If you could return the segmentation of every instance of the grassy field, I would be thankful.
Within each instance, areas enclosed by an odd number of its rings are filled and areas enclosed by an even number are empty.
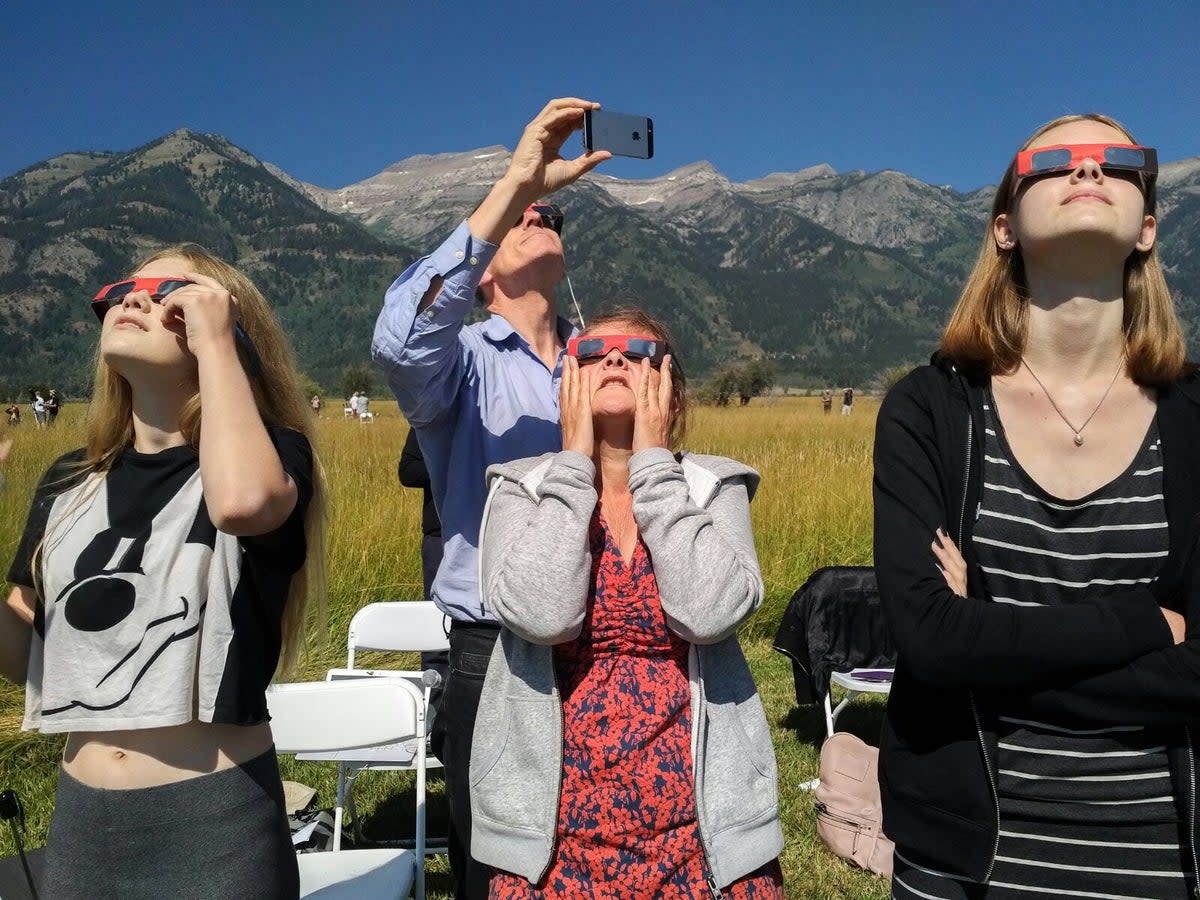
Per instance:
[[[813,569],[830,564],[869,564],[871,560],[870,453],[877,401],[859,398],[850,417],[822,415],[818,397],[756,400],[748,408],[698,409],[686,444],[690,451],[731,455],[759,469],[764,481],[752,506],[757,546],[767,592],[763,609],[744,627],[743,643],[770,719],[778,762],[786,846],[782,860],[788,897],[821,900],[887,897],[885,882],[851,868],[832,856],[816,838],[811,796],[798,786],[815,775],[824,719],[818,707],[796,707],[789,661],[771,649],[770,640],[789,597]],[[408,428],[392,404],[375,401],[376,422],[364,425],[328,415],[319,422],[319,446],[330,480],[331,512],[327,627],[312,638],[304,675],[320,679],[327,667],[343,664],[345,635],[352,613],[370,601],[420,597],[420,492],[400,488],[395,465]],[[0,681],[0,788],[14,787],[25,801],[31,847],[43,844],[51,812],[61,740],[20,733],[23,687]],[[83,407],[67,406],[55,430],[35,431],[32,422],[0,433],[15,439],[6,489],[0,493],[0,559],[6,567],[17,543],[36,479],[55,456],[81,444]],[[387,835],[404,830],[411,803],[411,782],[402,774],[364,776],[355,792],[369,835]],[[327,767],[285,761],[284,776],[318,787],[320,804],[332,804],[335,780]],[[855,703],[839,720],[839,725],[875,743],[881,707],[878,703]],[[430,897],[446,897],[445,858],[430,859]],[[434,784],[430,828],[436,835],[445,815]],[[0,856],[15,852],[7,829],[0,831]]]

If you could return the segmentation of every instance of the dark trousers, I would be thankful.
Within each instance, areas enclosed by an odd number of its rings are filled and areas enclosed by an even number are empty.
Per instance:
[[[470,758],[475,721],[485,676],[492,651],[500,632],[499,627],[455,621],[451,626],[450,643],[449,674],[431,735],[432,750],[443,764],[450,809],[449,858],[457,900],[486,900],[491,870],[471,858]]]
[[[425,601],[431,600],[431,586],[441,561],[443,553],[443,545],[440,531],[423,535],[421,548],[424,594]],[[435,669],[441,676],[443,685],[448,676],[448,651],[443,651],[421,652],[420,658],[422,670]],[[444,686],[439,686],[431,690],[430,695],[431,714],[435,722],[441,702]],[[431,741],[433,732],[431,725]]]

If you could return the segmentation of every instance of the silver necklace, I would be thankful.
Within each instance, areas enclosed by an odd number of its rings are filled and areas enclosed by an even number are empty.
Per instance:
[[[1104,403],[1120,373],[1124,369],[1125,356],[1123,352],[1120,361],[1111,381],[1097,405],[1079,428],[1075,427],[1059,407],[1045,386],[1023,357],[1021,361],[1042,390],[1055,411],[1074,434],[1074,443],[1077,447],[1083,445],[1084,441],[1082,433]]]

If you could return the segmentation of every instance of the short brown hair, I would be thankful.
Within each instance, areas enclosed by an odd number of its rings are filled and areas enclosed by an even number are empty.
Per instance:
[[[585,335],[593,333],[599,328],[619,323],[630,325],[633,332],[650,335],[665,342],[671,354],[672,400],[672,419],[669,439],[671,448],[677,451],[686,433],[689,410],[689,403],[686,386],[686,378],[678,362],[674,343],[666,324],[637,307],[630,305],[621,305],[605,311],[593,318],[581,333]]]
[[[1020,248],[1001,249],[994,239],[993,226],[998,215],[1010,213],[1016,181],[1015,155],[997,189],[979,256],[942,336],[940,350],[961,367],[981,375],[1008,374],[1017,368],[1023,355],[1028,329],[1028,291]],[[1123,322],[1128,372],[1135,382],[1144,386],[1163,386],[1179,378],[1187,369],[1185,341],[1154,245],[1149,251],[1134,250],[1125,262]],[[1048,130],[1076,121],[1095,121],[1117,129],[1132,143],[1137,143],[1125,127],[1110,117],[1095,113],[1059,117],[1041,126],[1020,146],[1023,151]],[[1144,215],[1155,216],[1156,194],[1154,179],[1143,179]]]

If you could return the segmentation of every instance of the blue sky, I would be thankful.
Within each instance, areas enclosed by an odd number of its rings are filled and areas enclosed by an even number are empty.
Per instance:
[[[5,0],[0,6],[0,178],[68,149],[131,149],[179,126],[217,132],[296,177],[330,188],[360,181],[405,156],[514,143],[526,121],[552,96],[575,95],[655,119],[656,155],[653,161],[616,160],[604,170],[625,177],[649,177],[703,158],[736,181],[827,162],[839,170],[892,168],[965,191],[995,182],[1019,142],[1040,123],[1063,113],[1096,110],[1115,115],[1168,160],[1200,155],[1200,3],[1004,3],[800,2],[484,3],[473,0],[235,2],[147,3]]]

